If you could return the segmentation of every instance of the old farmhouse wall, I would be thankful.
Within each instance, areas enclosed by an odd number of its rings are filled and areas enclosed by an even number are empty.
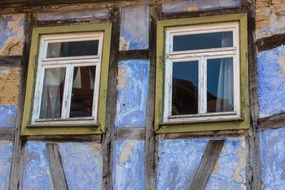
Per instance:
[[[236,190],[248,189],[281,190],[285,188],[285,114],[285,27],[285,0],[279,0],[169,0],[103,1],[90,0],[78,1],[25,1],[21,0],[9,1],[3,0],[0,5],[0,189],[6,190],[11,189],[36,190],[63,189],[78,190],[82,189],[149,190],[168,190],[198,189],[217,190],[221,189]],[[230,130],[159,134],[154,132],[154,111],[156,57],[156,23],[160,20],[234,14],[246,13],[248,24],[248,53],[250,112],[250,128],[245,130]],[[108,81],[108,90],[106,132],[101,135],[81,135],[21,136],[20,131],[24,106],[30,48],[33,28],[45,26],[60,26],[84,23],[112,23],[111,45]]]

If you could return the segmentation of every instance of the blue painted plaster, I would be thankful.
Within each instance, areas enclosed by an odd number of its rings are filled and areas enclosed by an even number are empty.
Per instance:
[[[82,20],[89,19],[87,20],[94,19],[106,19],[109,15],[109,11],[108,9],[104,9],[102,10],[93,10],[75,11],[69,11],[51,12],[41,12],[37,14],[37,19],[40,21],[47,21],[66,20]]]
[[[16,127],[16,107],[13,105],[0,105],[0,128],[8,128],[12,127],[12,128]]]
[[[169,1],[169,3],[166,3],[162,5],[162,12],[167,13],[174,13],[183,12],[194,11],[209,10],[225,8],[238,7],[242,6],[241,5],[241,1],[239,0],[202,0],[204,1],[198,0],[192,0],[190,1],[183,0],[179,1]]]
[[[3,190],[8,190],[9,184],[10,173],[12,160],[13,150],[13,144],[11,141],[3,140],[5,141],[0,141],[0,179],[0,189]]]
[[[140,5],[138,6],[134,6],[121,8],[121,18],[120,39],[120,50],[130,50],[143,49],[147,49],[148,47],[149,31],[148,33],[149,25],[149,7],[146,5]]]
[[[25,15],[23,14],[14,14],[12,15],[4,15],[0,16],[0,54],[1,56],[12,55],[22,55],[24,37],[24,33]]]
[[[271,50],[265,51],[258,53],[257,57],[258,75],[258,88],[259,110],[259,115],[261,118],[271,116],[285,111],[285,71],[284,73],[285,67],[285,47],[281,46]]]
[[[123,61],[119,62],[118,87],[116,115],[115,126],[119,128],[126,127],[145,127],[146,119],[146,111],[148,92],[149,63],[147,60],[131,60],[127,61]]]
[[[23,189],[28,190],[49,190],[53,189],[53,184],[49,165],[49,161],[47,155],[47,148],[46,143],[42,142],[32,141],[28,141],[25,147],[25,158],[24,162],[23,181]]]
[[[159,153],[158,151],[159,159],[158,167],[157,186],[157,190],[176,190],[189,189],[192,179],[199,165],[208,141],[207,139],[180,139],[178,140],[163,140],[159,141]]]
[[[261,166],[261,176],[263,184],[263,190],[284,190],[285,184],[285,148],[284,150],[285,144],[285,129],[283,128],[279,129],[270,130],[270,129],[260,133],[260,144]]]
[[[227,138],[224,145],[216,164],[212,174],[209,179],[208,183],[205,190],[218,190],[223,189],[232,190],[246,190],[246,175],[245,177],[246,161],[247,151],[246,147],[245,138],[243,137],[237,137],[235,138]]]
[[[102,189],[102,177],[103,161],[101,153],[101,145],[96,143],[59,143],[59,149],[62,159],[65,174],[69,190],[81,190],[86,189],[98,190]]]
[[[144,141],[134,140],[116,140],[115,143],[114,149],[113,176],[113,180],[114,190],[144,190],[144,181],[145,155],[144,151],[145,143]]]

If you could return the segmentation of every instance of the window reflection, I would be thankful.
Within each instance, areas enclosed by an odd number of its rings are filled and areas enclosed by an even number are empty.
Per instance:
[[[198,112],[198,61],[191,61],[187,62],[177,62],[173,63],[173,69],[172,90],[172,115],[191,114],[197,114]]]
[[[63,98],[64,85],[65,77],[65,68],[55,68],[51,69],[45,69],[44,78],[44,80],[42,92],[42,96],[40,114],[40,119],[56,118],[60,118],[61,116],[61,110]]]
[[[233,111],[234,109],[233,83],[233,58],[221,58],[219,59],[209,59],[207,62],[207,112],[222,112]]]
[[[95,70],[96,70],[95,66],[88,66],[84,67],[75,67],[74,70],[73,80],[72,91],[71,105],[70,112],[70,117],[85,117],[92,116],[93,98],[94,86],[95,74]]]

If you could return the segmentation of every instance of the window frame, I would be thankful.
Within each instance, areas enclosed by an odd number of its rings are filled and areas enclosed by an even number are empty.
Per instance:
[[[107,97],[108,74],[111,38],[111,23],[105,23],[103,24],[86,24],[63,26],[39,27],[33,29],[30,53],[28,71],[23,117],[21,131],[21,135],[63,135],[86,134],[101,134],[105,132],[106,109]],[[85,62],[79,66],[96,66],[95,82],[99,90],[96,94],[94,89],[93,100],[93,117],[86,117],[55,119],[38,119],[35,115],[34,106],[40,108],[40,100],[38,100],[42,93],[36,93],[36,91],[40,89],[44,77],[42,73],[39,78],[38,69],[43,71],[42,66],[43,62],[55,61],[57,65],[51,68],[61,67],[66,63],[66,68],[80,65],[75,62],[83,60]],[[47,46],[48,42],[57,41],[57,42],[74,41],[80,41],[80,39],[76,40],[70,40],[72,36],[76,37],[77,36],[87,39],[91,39],[100,38],[98,46],[98,55],[90,56],[58,57],[60,58],[47,58],[43,57],[47,52]],[[67,66],[66,61],[73,62]],[[100,67],[97,73],[97,64]],[[51,67],[48,63],[45,67]],[[68,78],[65,83],[65,86],[68,82]],[[69,88],[73,84],[68,84]],[[70,98],[69,105],[71,101],[71,96]],[[96,74],[100,72],[99,76]],[[96,62],[90,63],[95,60]]]
[[[155,109],[155,131],[158,133],[170,133],[181,132],[204,131],[238,129],[248,129],[249,125],[249,108],[248,75],[247,40],[247,16],[244,12],[243,14],[234,14],[219,16],[211,16],[195,18],[178,19],[157,21],[157,52],[156,75]],[[175,58],[178,60],[197,60],[197,57],[208,53],[213,54],[210,58],[210,60],[219,49],[229,52],[238,51],[235,62],[233,61],[234,72],[234,84],[236,88],[234,88],[234,102],[236,114],[229,115],[223,114],[223,112],[212,113],[200,115],[196,114],[186,116],[182,115],[175,118],[168,117],[171,111],[171,97],[172,91],[171,87],[172,81],[172,69],[171,58]],[[181,34],[185,33],[189,34],[189,28],[195,33],[207,33],[207,31],[203,32],[198,32],[202,29],[207,29],[218,32],[223,31],[227,31],[226,27],[234,26],[236,22],[238,25],[236,35],[233,32],[233,46],[236,40],[237,50],[233,50],[233,48],[220,48],[182,51],[177,51],[174,56],[172,50],[173,48],[172,33]],[[221,30],[216,30],[217,26],[221,28],[225,27]],[[196,59],[191,59],[191,54],[193,54],[192,58],[196,56]],[[235,65],[237,60],[240,65]],[[216,57],[223,57],[222,53],[221,55]],[[199,64],[202,63],[200,59]],[[237,40],[234,36],[237,36]]]

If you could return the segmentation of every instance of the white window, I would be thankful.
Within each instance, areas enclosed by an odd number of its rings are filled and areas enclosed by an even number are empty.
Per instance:
[[[239,22],[224,22],[225,23],[191,25],[189,26],[169,27],[165,29],[166,34],[165,49],[165,64],[164,103],[163,122],[172,122],[183,121],[190,122],[200,121],[236,119],[240,118],[240,65],[239,34]]]
[[[53,125],[57,126],[64,125],[73,125],[92,124],[97,123],[97,118],[100,72],[103,37],[103,32],[82,32],[80,33],[69,33],[42,35],[40,38],[40,44],[37,70],[32,118],[31,125],[35,124],[38,126],[46,126]]]

